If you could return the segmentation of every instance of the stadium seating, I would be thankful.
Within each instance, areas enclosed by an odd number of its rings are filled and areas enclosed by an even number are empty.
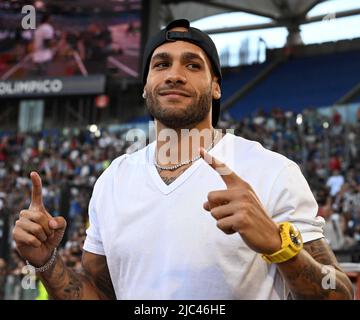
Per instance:
[[[262,108],[267,111],[274,107],[281,106],[289,110],[299,112],[305,107],[311,106],[318,107],[331,105],[348,92],[359,81],[360,63],[360,51],[351,51],[349,52],[329,54],[298,58],[293,58],[282,64],[277,68],[266,78],[235,104],[229,111],[234,118],[239,119],[244,116],[252,113],[255,109]],[[230,73],[224,75],[223,102],[233,93],[258,74],[265,66],[265,64],[246,67],[236,74]],[[360,102],[360,96],[356,99]]]

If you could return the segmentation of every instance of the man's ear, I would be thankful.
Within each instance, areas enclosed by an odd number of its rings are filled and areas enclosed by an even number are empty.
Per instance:
[[[221,90],[220,86],[218,82],[218,78],[217,77],[213,77],[212,84],[212,95],[213,99],[215,99],[217,100],[221,98]]]
[[[142,96],[145,100],[147,97],[146,86],[144,86]]]

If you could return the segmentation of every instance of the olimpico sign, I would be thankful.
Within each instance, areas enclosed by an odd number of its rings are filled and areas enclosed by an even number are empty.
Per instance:
[[[53,79],[51,80],[47,79],[45,80],[41,80],[19,81],[6,81],[0,82],[0,95],[24,95],[31,94],[29,95],[38,94],[44,94],[59,93],[63,88],[63,82],[59,79]]]
[[[104,92],[106,79],[104,75],[90,75],[88,76],[76,76],[68,77],[48,78],[16,80],[10,80],[0,81],[0,98],[13,97],[31,97],[54,96],[68,95],[91,94],[100,94]]]

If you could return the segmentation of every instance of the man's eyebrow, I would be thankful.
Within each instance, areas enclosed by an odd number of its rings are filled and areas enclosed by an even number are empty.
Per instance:
[[[181,54],[180,58],[182,62],[183,63],[195,60],[199,60],[200,61],[203,63],[205,63],[204,58],[202,58],[199,54],[192,52],[185,52]],[[152,56],[151,61],[152,62],[158,60],[171,60],[172,58],[172,57],[169,53],[165,52],[160,52]]]
[[[181,54],[181,59],[182,61],[186,61],[195,60],[195,59],[199,60],[203,62],[205,62],[204,60],[199,54],[191,52],[185,52]]]
[[[169,54],[165,52],[161,52],[159,53],[158,53],[154,55],[153,56],[151,59],[151,61],[158,60],[169,60],[171,58]]]

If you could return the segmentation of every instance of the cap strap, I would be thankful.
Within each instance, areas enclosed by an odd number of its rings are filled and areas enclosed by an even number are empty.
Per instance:
[[[171,31],[167,31],[166,34],[166,41],[173,41],[186,39],[189,40],[193,40],[193,38],[191,32],[181,32]]]

